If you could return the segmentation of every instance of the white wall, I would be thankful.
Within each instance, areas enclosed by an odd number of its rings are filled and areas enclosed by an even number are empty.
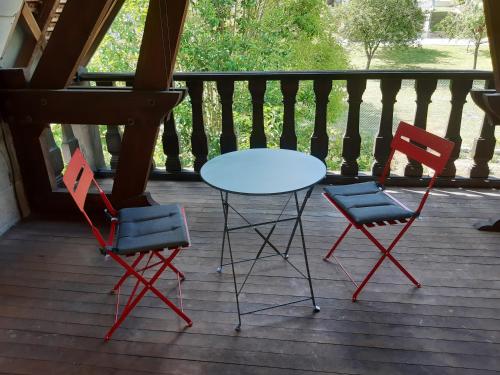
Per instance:
[[[0,234],[3,233],[19,220],[20,216],[16,200],[14,189],[11,165],[4,137],[3,127],[6,126],[0,119]],[[12,50],[18,50],[22,41],[16,38],[15,28],[23,2],[22,0],[0,0],[0,67],[8,67],[12,66],[13,55]]]
[[[8,229],[20,219],[20,216],[16,200],[14,189],[12,173],[9,156],[7,152],[4,136],[1,127],[6,125],[4,124],[0,124],[0,235]]]

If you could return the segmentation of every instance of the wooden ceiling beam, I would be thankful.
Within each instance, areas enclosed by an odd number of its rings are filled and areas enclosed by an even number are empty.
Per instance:
[[[170,87],[184,23],[188,7],[188,0],[151,0],[148,12],[134,82],[134,88],[141,89],[149,89],[164,90]]]
[[[83,0],[68,0],[53,31],[45,49],[34,71],[30,81],[30,87],[35,88],[58,89],[66,87],[71,83],[85,51],[90,42],[94,37],[98,30],[99,26],[106,15],[110,7],[116,0],[91,1]]]
[[[28,88],[35,89],[63,89],[72,81],[86,47],[95,34],[100,23],[114,0],[97,1],[79,0],[68,0],[52,34],[38,62],[31,65],[32,69],[26,71]],[[53,192],[57,188],[53,171],[43,144],[45,139],[49,134],[48,122],[32,123],[29,127],[9,121],[28,199],[32,208],[39,211],[51,211],[56,202]],[[9,86],[14,89],[20,88]]]
[[[150,0],[140,52],[134,82],[134,90],[166,90],[170,87],[181,35],[188,7],[188,0]],[[121,152],[112,192],[112,199],[119,206],[143,204],[144,193],[147,183],[152,162],[157,138],[161,122],[151,121],[148,125],[140,128],[136,127],[126,127],[123,135]],[[167,108],[168,114],[174,106]],[[179,102],[183,99],[179,95]]]

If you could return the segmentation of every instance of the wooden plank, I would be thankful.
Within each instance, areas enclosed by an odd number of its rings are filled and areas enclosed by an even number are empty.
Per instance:
[[[381,374],[489,374],[498,370],[500,345],[500,259],[497,234],[476,232],[468,226],[470,219],[486,215],[500,203],[500,194],[491,190],[441,189],[429,202],[424,220],[418,221],[395,251],[395,255],[426,281],[422,289],[415,291],[390,265],[385,265],[366,289],[359,304],[350,302],[352,287],[335,265],[321,260],[324,251],[342,230],[342,219],[321,196],[321,187],[316,188],[303,216],[315,288],[322,311],[314,316],[307,302],[245,317],[242,332],[234,332],[236,316],[230,271],[215,273],[220,247],[221,210],[217,192],[201,183],[151,182],[149,188],[158,202],[182,202],[186,207],[193,245],[183,252],[176,263],[188,275],[183,284],[184,308],[195,321],[193,328],[180,332],[180,320],[151,295],[147,295],[109,344],[101,344],[102,335],[113,319],[114,299],[106,291],[120,275],[120,268],[99,255],[89,229],[83,221],[38,218],[23,222],[0,239],[0,364],[3,372],[15,369],[29,373],[36,365],[39,372],[71,371],[77,362],[74,373],[117,373],[135,371],[167,373],[173,369],[187,373],[298,374],[306,373]],[[249,278],[242,308],[262,307],[307,293],[307,286],[277,258],[257,265],[255,275]],[[362,276],[378,255],[361,236],[351,233],[338,254],[357,276]],[[252,218],[271,217],[278,213],[283,198],[234,197],[234,202]],[[259,243],[250,231],[235,236],[234,250],[238,257],[248,257]],[[394,189],[395,196],[409,204],[417,204],[423,189]],[[173,275],[167,273],[157,285],[175,298]],[[278,244],[286,243],[288,225],[276,230]],[[299,266],[298,256],[299,244],[294,244],[291,255]],[[134,285],[126,284],[122,291],[127,294]],[[103,186],[110,188],[112,181],[105,180]],[[381,236],[388,241],[392,231]]]

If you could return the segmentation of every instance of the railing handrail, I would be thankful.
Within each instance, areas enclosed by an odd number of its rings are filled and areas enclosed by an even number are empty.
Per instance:
[[[340,174],[329,173],[325,181],[342,183],[364,180],[378,176],[387,158],[393,133],[395,106],[403,81],[414,81],[415,109],[414,125],[426,130],[430,103],[439,83],[449,80],[450,109],[440,117],[446,128],[445,137],[455,142],[454,152],[437,184],[445,186],[473,186],[500,187],[500,178],[490,175],[489,162],[493,159],[496,142],[494,128],[486,116],[482,121],[480,135],[474,141],[472,152],[473,161],[467,178],[457,176],[456,162],[460,157],[462,141],[461,130],[464,105],[475,81],[484,81],[487,88],[493,81],[493,72],[482,70],[332,70],[328,71],[275,71],[183,72],[174,74],[174,80],[187,88],[191,113],[191,133],[188,140],[194,171],[185,169],[180,157],[180,139],[176,129],[175,111],[165,120],[162,137],[163,151],[166,156],[165,170],[152,169],[151,178],[172,179],[199,179],[199,171],[209,156],[209,141],[216,139],[207,137],[204,109],[204,82],[211,82],[220,101],[219,125],[221,131],[216,135],[222,153],[238,150],[238,134],[236,130],[233,111],[235,83],[244,82],[250,95],[252,124],[250,134],[246,134],[250,147],[267,147],[268,141],[264,125],[264,106],[266,99],[267,82],[279,82],[283,107],[282,132],[278,142],[280,148],[297,149],[296,114],[297,93],[301,82],[309,82],[314,96],[314,118],[313,131],[310,137],[310,153],[325,163],[330,151],[329,125],[327,118],[329,97],[335,84],[343,85],[348,106],[345,131],[342,141]],[[370,177],[361,171],[359,165],[362,137],[360,133],[360,120],[363,98],[368,81],[380,81],[380,91],[381,103],[379,128],[373,144],[373,163]],[[99,89],[110,90],[133,86],[135,72],[86,72],[80,69],[72,89],[83,85],[88,89],[92,81]],[[399,185],[419,185],[425,180],[422,165],[409,159],[404,167],[404,176],[395,176],[389,180]],[[114,170],[118,163],[122,138],[120,126],[107,125],[105,137],[107,150],[111,156],[110,167]],[[105,175],[110,175],[110,170],[100,170]],[[70,133],[62,135],[71,140]],[[94,135],[100,145],[99,134]],[[62,170],[62,165],[53,170]]]
[[[260,71],[240,72],[236,71],[220,72],[180,72],[174,74],[174,80],[179,81],[192,81],[196,80],[209,81],[214,81],[227,79],[235,81],[246,81],[257,78],[268,80],[281,80],[286,79],[309,80],[321,79],[344,80],[355,78],[378,79],[386,78],[403,79],[439,79],[443,80],[452,79],[466,79],[487,80],[493,78],[493,72],[484,70],[332,70],[330,71]],[[76,81],[133,81],[134,77],[134,72],[79,72]]]

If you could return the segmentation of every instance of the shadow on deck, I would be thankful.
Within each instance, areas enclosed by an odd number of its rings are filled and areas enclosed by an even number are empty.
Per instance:
[[[193,246],[180,254],[176,263],[187,275],[183,284],[184,308],[194,321],[194,327],[185,330],[182,321],[153,297],[146,297],[108,344],[101,339],[113,320],[115,298],[107,293],[120,274],[120,268],[100,255],[89,230],[83,221],[25,220],[0,238],[0,373],[121,374],[151,373],[174,374],[297,374],[314,372],[352,374],[489,374],[500,370],[500,234],[479,232],[471,228],[474,221],[500,214],[500,192],[492,190],[435,189],[423,214],[393,253],[423,283],[418,291],[389,263],[385,264],[361,294],[359,302],[351,303],[353,287],[336,265],[321,258],[344,227],[344,220],[320,195],[320,186],[316,189],[305,211],[304,223],[314,286],[321,312],[313,315],[310,302],[280,308],[244,317],[241,333],[234,330],[237,320],[230,269],[217,274],[223,220],[218,193],[202,183],[150,182],[149,189],[159,203],[180,202],[186,207]],[[244,310],[309,295],[307,285],[282,259],[270,258],[256,266],[242,296]],[[361,234],[351,232],[338,250],[338,255],[360,280],[378,257],[378,252]],[[285,196],[270,198],[237,197],[233,202],[251,218],[274,218]],[[234,235],[233,243],[238,259],[253,255],[261,241],[252,231]],[[422,189],[391,189],[397,198],[414,207],[421,197]],[[272,235],[275,242],[284,246],[291,225],[284,224]],[[298,239],[292,244],[291,257],[299,267],[303,266]],[[175,283],[170,279],[159,282],[175,298]],[[391,229],[373,229],[383,238],[389,241]],[[248,264],[236,268],[239,274],[248,268]]]

